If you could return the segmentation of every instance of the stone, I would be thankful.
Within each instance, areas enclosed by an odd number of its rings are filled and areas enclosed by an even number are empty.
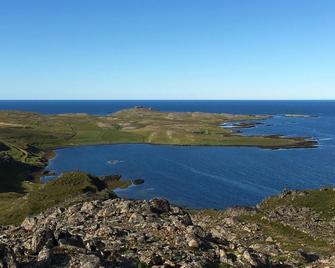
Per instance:
[[[243,257],[249,264],[253,266],[257,266],[257,262],[254,256],[247,250],[243,252]]]
[[[83,248],[85,247],[84,243],[82,239],[79,235],[73,235],[71,234],[67,231],[63,231],[59,234],[58,235],[58,240],[57,238],[60,247],[76,247]]]
[[[130,216],[128,221],[131,223],[137,223],[142,222],[144,221],[144,217],[140,214],[138,213],[132,213],[131,216]]]
[[[0,267],[16,268],[17,266],[17,265],[14,253],[13,252],[9,247],[4,244],[0,243]]]
[[[267,237],[265,241],[268,242],[273,242],[274,241],[272,237],[270,236],[268,237]]]
[[[53,246],[55,242],[53,234],[50,230],[51,229],[45,228],[47,229],[40,229],[35,232],[32,238],[31,243],[31,248],[30,248],[32,252],[37,253],[44,247],[45,247],[49,248]]]
[[[171,204],[163,199],[154,199],[149,201],[114,198],[105,200],[79,201],[62,209],[52,208],[35,216],[25,219],[21,226],[0,226],[0,267],[51,267],[121,267],[138,268],[138,259],[149,267],[175,268],[186,267],[192,268],[209,267],[221,263],[238,268],[249,267],[278,267],[284,264],[288,267],[304,267],[308,265],[312,268],[327,266],[333,267],[334,260],[330,256],[322,257],[314,253],[299,251],[285,251],[279,238],[275,241],[263,232],[262,225],[247,221],[240,215],[253,216],[256,209],[236,207],[222,211],[194,210],[190,213],[186,210]],[[284,204],[261,214],[265,222],[277,221],[308,233],[311,237],[320,236],[326,241],[334,241],[334,219],[326,222],[313,209],[299,208]],[[279,255],[280,261],[274,261]]]
[[[80,263],[80,267],[83,268],[99,268],[101,264],[100,259],[100,258],[94,255],[85,255],[81,254],[80,256],[79,254]]]
[[[34,229],[36,225],[37,221],[38,220],[34,217],[29,217],[25,218],[21,225],[25,230],[30,231]]]
[[[82,206],[80,210],[82,212],[90,213],[91,212],[94,210],[95,206],[92,202],[85,202]]]
[[[51,250],[49,248],[45,247],[38,253],[37,262],[39,267],[50,267],[51,263]]]
[[[163,264],[163,260],[161,256],[159,255],[153,254],[150,260],[150,264],[153,265],[161,265]]]
[[[191,248],[198,248],[200,246],[198,241],[194,239],[192,239],[188,241],[188,246]]]
[[[164,199],[159,199],[155,198],[155,199],[150,200],[150,209],[155,213],[162,214],[160,213],[165,213],[170,211],[170,205],[168,201]]]

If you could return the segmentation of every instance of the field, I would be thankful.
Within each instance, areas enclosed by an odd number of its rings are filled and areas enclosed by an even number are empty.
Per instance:
[[[174,113],[161,112],[143,108],[135,108],[120,111],[106,116],[96,116],[84,114],[44,115],[33,113],[6,111],[0,112],[0,140],[8,146],[18,150],[17,154],[22,154],[22,158],[29,161],[32,156],[28,147],[42,149],[85,144],[114,143],[140,143],[186,145],[208,145],[231,146],[253,146],[269,148],[309,147],[315,144],[303,138],[293,138],[274,136],[243,136],[233,130],[220,127],[221,123],[260,120],[270,117],[265,115],[236,115],[189,112]]]

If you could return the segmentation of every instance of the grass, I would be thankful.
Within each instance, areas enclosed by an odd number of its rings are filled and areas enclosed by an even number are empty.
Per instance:
[[[134,108],[117,112],[107,116],[97,116],[81,114],[57,115],[42,115],[34,113],[29,113],[10,111],[0,111],[0,141],[14,145],[21,148],[29,144],[41,149],[87,144],[116,143],[142,143],[188,145],[254,146],[271,148],[278,147],[308,147],[312,145],[303,138],[289,138],[270,136],[242,136],[230,129],[225,129],[219,126],[222,122],[237,122],[241,120],[259,120],[269,117],[256,115],[240,115],[197,113],[171,113],[154,111],[147,109]]]
[[[258,210],[250,212],[246,211],[239,213],[238,218],[242,223],[255,224],[259,227],[253,237],[249,244],[260,243],[266,244],[269,243],[259,238],[262,237],[272,237],[275,242],[279,244],[282,249],[289,252],[293,252],[301,249],[307,252],[314,252],[324,256],[332,255],[335,250],[335,245],[330,242],[327,238],[334,234],[328,230],[322,229],[321,225],[318,229],[312,229],[311,233],[299,229],[289,224],[290,220],[286,222],[285,218],[281,218],[269,220],[265,217],[269,212],[274,211],[279,207],[287,207],[292,206],[298,208],[308,207],[318,214],[328,223],[332,222],[335,216],[335,191],[331,188],[325,188],[321,190],[310,190],[288,194],[284,196],[281,195],[268,198],[260,204]],[[226,217],[225,211],[219,211],[212,209],[206,209],[202,210],[191,210],[191,214],[196,214],[212,218],[214,222]],[[234,233],[241,239],[249,235],[242,230],[235,230]],[[290,219],[295,219],[296,214],[286,215]],[[316,232],[320,232],[318,236],[311,236]],[[303,221],[307,221],[310,219],[300,218]]]
[[[335,191],[330,188],[330,189],[325,188],[324,190],[308,190],[304,191],[306,195],[294,195],[294,198],[291,194],[281,198],[277,196],[271,198],[263,202],[261,206],[262,210],[272,210],[277,207],[284,206],[293,206],[298,208],[301,207],[306,207],[310,208],[319,213],[325,220],[329,220],[335,217]]]
[[[255,223],[260,227],[263,234],[267,237],[271,236],[275,241],[279,242],[281,246],[284,250],[291,251],[297,251],[298,249],[302,249],[306,252],[316,252],[323,255],[328,255],[335,251],[335,247],[331,245],[325,241],[321,239],[315,239],[307,234],[301,231],[294,229],[291,227],[284,225],[280,222],[276,221],[268,221],[262,218],[262,214],[257,214],[255,215],[246,215],[240,216],[240,219],[245,222],[251,223]]]
[[[240,115],[187,112],[174,113],[162,112],[141,108],[134,108],[120,111],[106,116],[98,116],[83,114],[49,115],[43,115],[35,113],[12,111],[0,111],[0,156],[6,154],[13,158],[12,165],[5,165],[0,162],[0,192],[16,191],[22,193],[21,181],[29,179],[31,172],[45,166],[46,160],[46,150],[55,148],[88,144],[142,143],[157,144],[186,145],[240,146],[253,146],[265,148],[313,147],[314,143],[302,138],[294,138],[270,136],[242,136],[230,129],[225,129],[219,126],[221,123],[245,121],[258,120],[268,118],[268,116],[254,115]]]
[[[23,192],[22,181],[29,179],[31,179],[30,175],[32,171],[33,171],[35,167],[25,163],[13,159],[8,162],[2,163],[0,161],[0,192],[17,192],[21,193]]]
[[[116,188],[129,186],[130,182],[116,179],[113,184],[108,184],[108,185],[98,178],[81,172],[69,172],[71,173],[66,173],[56,179],[44,184],[41,183],[23,182],[24,193],[21,194],[12,192],[0,194],[0,224],[4,225],[11,224],[20,224],[25,217],[30,215],[34,215],[58,204],[69,202],[73,199],[81,196],[92,195],[99,197],[103,197]]]
[[[261,226],[262,231],[266,236],[270,236],[280,243],[284,249],[290,251],[302,249],[306,252],[316,252],[323,255],[328,255],[335,252],[335,246],[330,244],[325,240],[325,236],[321,236],[317,239],[315,239],[307,233],[301,231],[289,226],[285,225],[281,222],[274,220],[269,221],[263,218],[262,217],[269,212],[274,210],[279,207],[291,206],[298,208],[308,207],[318,214],[326,221],[331,221],[335,216],[335,192],[330,187],[329,189],[325,188],[324,190],[309,190],[295,194],[288,194],[285,196],[275,196],[267,199],[261,203],[259,210],[256,215],[244,215],[240,218],[244,221],[256,223]]]

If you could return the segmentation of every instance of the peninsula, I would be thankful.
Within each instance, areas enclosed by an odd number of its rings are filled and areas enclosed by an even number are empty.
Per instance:
[[[240,124],[240,127],[256,124],[260,120],[269,118],[269,115],[240,115],[193,112],[162,112],[142,107],[136,107],[119,111],[106,116],[90,115],[81,113],[77,114],[44,115],[36,113],[13,111],[0,111],[0,156],[11,163],[5,167],[1,166],[0,192],[22,191],[21,184],[23,180],[33,180],[32,175],[46,166],[48,159],[52,154],[52,149],[61,147],[94,144],[138,143],[157,144],[180,145],[232,146],[249,146],[272,149],[283,148],[306,148],[316,146],[316,142],[306,137],[285,137],[277,135],[267,136],[245,136],[231,128],[223,128],[222,124]]]

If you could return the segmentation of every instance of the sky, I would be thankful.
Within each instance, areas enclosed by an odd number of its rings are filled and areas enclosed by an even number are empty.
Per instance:
[[[335,1],[329,0],[141,0],[0,0],[0,99],[335,99]]]

